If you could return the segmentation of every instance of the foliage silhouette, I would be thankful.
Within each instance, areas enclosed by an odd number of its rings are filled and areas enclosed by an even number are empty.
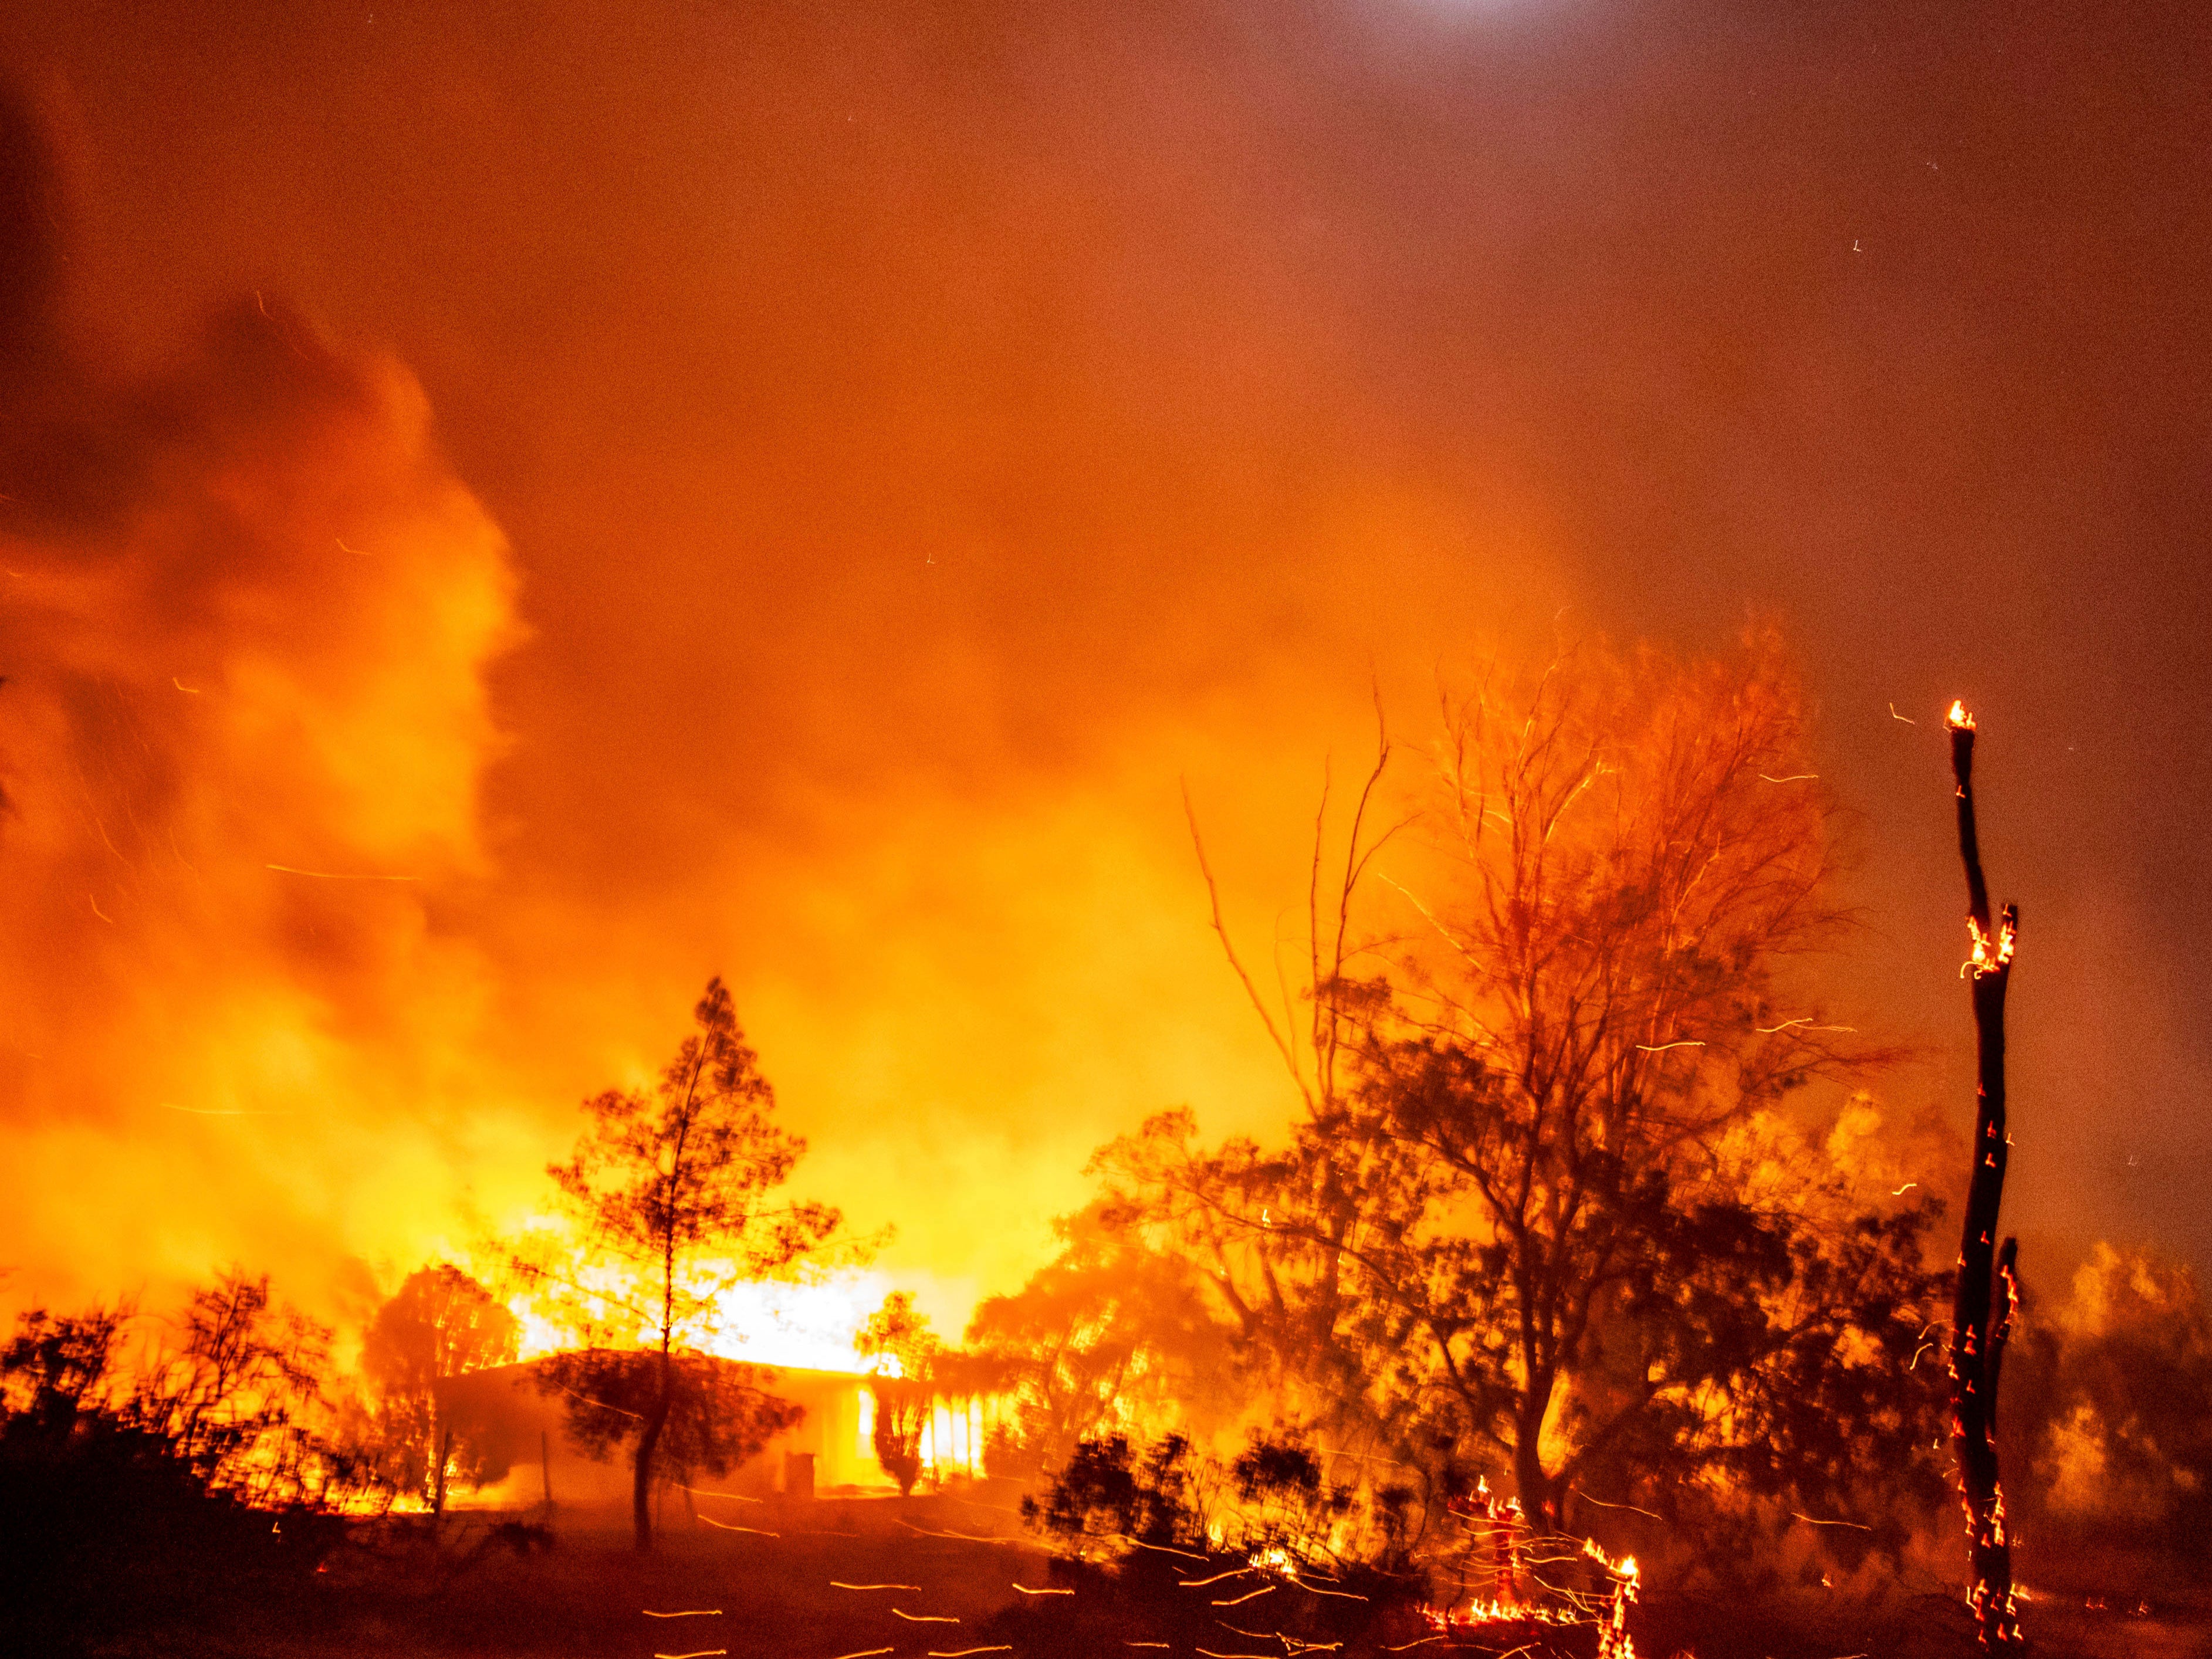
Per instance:
[[[1131,1541],[1155,1547],[1205,1548],[1208,1543],[1206,1516],[1194,1503],[1191,1444],[1181,1436],[1165,1436],[1140,1454],[1126,1434],[1080,1441],[1066,1464],[1051,1477],[1043,1497],[1024,1497],[1021,1510],[1026,1520],[1080,1558],[1096,1547]]]
[[[241,1603],[311,1575],[342,1535],[336,1509],[380,1498],[370,1467],[321,1431],[327,1331],[272,1308],[266,1282],[233,1273],[195,1295],[181,1319],[182,1343],[150,1352],[125,1370],[123,1338],[137,1316],[126,1308],[72,1316],[27,1311],[0,1355],[0,1556],[12,1585],[5,1640],[26,1652],[64,1653],[89,1649],[155,1624],[181,1626],[225,1603]]]
[[[586,1349],[550,1356],[535,1367],[540,1389],[566,1395],[568,1432],[590,1455],[605,1459],[635,1439],[655,1412],[662,1412],[655,1452],[659,1466],[684,1475],[726,1476],[803,1419],[803,1407],[769,1394],[774,1371],[704,1354],[677,1353],[664,1355],[630,1349]]]
[[[361,1367],[374,1405],[380,1436],[392,1457],[391,1474],[398,1485],[420,1495],[434,1513],[443,1513],[449,1480],[471,1486],[500,1478],[506,1470],[488,1459],[478,1425],[441,1411],[436,1384],[442,1380],[514,1360],[520,1329],[513,1314],[473,1279],[449,1262],[418,1268],[379,1310],[366,1333]]]
[[[2037,1578],[2076,1577],[2087,1553],[2104,1562],[2117,1552],[2164,1566],[2166,1579],[2201,1577],[2212,1551],[2212,1320],[2192,1270],[2146,1249],[2100,1244],[2075,1274],[2068,1297],[2046,1303],[2024,1289],[2025,1331],[2007,1355],[2006,1405],[1998,1424],[2007,1466],[2033,1476],[2015,1481],[2007,1499],[2021,1535],[2042,1548]]]
[[[1942,1484],[1926,1450],[1936,1396],[1911,1367],[1941,1288],[1922,1265],[1932,1201],[1901,1202],[1833,1161],[1780,1109],[1807,1083],[1863,1078],[1888,1058],[1824,1018],[1795,968],[1843,927],[1799,689],[1778,644],[1757,635],[1730,661],[1684,665],[1654,653],[1563,659],[1536,680],[1448,696],[1439,771],[1384,825],[1392,749],[1386,737],[1353,812],[1338,883],[1324,896],[1322,835],[1316,829],[1303,1014],[1272,1012],[1214,915],[1232,964],[1294,1074],[1304,1108],[1286,1149],[1199,1146],[1188,1112],[1163,1114],[1094,1159],[1114,1222],[1182,1255],[1301,1419],[1363,1466],[1409,1465],[1431,1504],[1486,1464],[1507,1475],[1540,1528],[1565,1525],[1576,1491],[1677,1514],[1717,1492],[1856,1521],[1893,1548]]]
[[[651,1493],[672,1423],[694,1466],[712,1468],[773,1417],[751,1383],[728,1384],[720,1368],[689,1364],[716,1329],[720,1297],[737,1283],[789,1273],[819,1257],[841,1221],[837,1211],[819,1204],[773,1201],[805,1146],[773,1121],[774,1095],[739,1028],[727,989],[715,978],[694,1010],[696,1026],[650,1091],[610,1090],[583,1103],[589,1122],[569,1162],[548,1166],[574,1227],[573,1237],[518,1255],[514,1266],[539,1293],[560,1304],[587,1335],[584,1352],[540,1368],[540,1387],[568,1392],[572,1429],[605,1453],[626,1440],[632,1449],[634,1542],[641,1552],[652,1548]],[[742,1406],[740,1419],[715,1427],[713,1412]],[[623,1348],[647,1356],[642,1363],[613,1357]]]
[[[1080,1591],[1085,1627],[1103,1652],[1127,1648],[1131,1632],[1205,1650],[1224,1632],[1284,1643],[1287,1651],[1337,1650],[1379,1628],[1406,1626],[1425,1589],[1421,1578],[1394,1571],[1375,1553],[1345,1538],[1339,1527],[1352,1498],[1324,1480],[1312,1448],[1296,1436],[1252,1436],[1243,1453],[1225,1468],[1176,1434],[1143,1443],[1117,1434],[1080,1441],[1041,1494],[1024,1499],[1023,1516],[1055,1549],[1055,1575]],[[1009,1640],[1044,1636],[1031,1609],[1011,1610],[990,1632]],[[1246,1601],[1261,1603],[1251,1614],[1224,1612]],[[1246,1628],[1255,1617],[1269,1628]]]
[[[1079,1443],[1139,1426],[1204,1440],[1232,1424],[1253,1390],[1234,1327],[1220,1316],[1191,1263],[1173,1249],[1158,1249],[1102,1200],[1054,1222],[1060,1252],[1017,1292],[987,1298],[977,1306],[965,1334],[969,1362],[1013,1410],[990,1451],[992,1473],[1033,1477],[1062,1467]]]
[[[892,1291],[854,1339],[854,1349],[863,1358],[872,1360],[868,1385],[874,1405],[871,1441],[878,1462],[897,1484],[902,1497],[910,1495],[921,1471],[921,1446],[936,1401],[936,1371],[942,1345],[930,1330],[927,1317],[916,1312],[909,1292]]]

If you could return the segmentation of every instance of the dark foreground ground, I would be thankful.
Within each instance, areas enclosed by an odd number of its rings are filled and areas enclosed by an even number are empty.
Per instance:
[[[1214,1611],[1212,1589],[1171,1591],[1166,1610],[1131,1600],[1094,1577],[1059,1567],[1026,1538],[1011,1510],[971,1500],[917,1498],[733,1509],[721,1526],[672,1516],[656,1556],[636,1557],[617,1516],[557,1515],[546,1540],[512,1530],[503,1543],[485,1516],[450,1518],[438,1535],[385,1532],[340,1553],[308,1586],[98,1646],[116,1659],[171,1654],[181,1659],[648,1659],[726,1655],[732,1659],[939,1659],[1003,1652],[1016,1659],[1283,1659],[1302,1650],[1346,1659],[1394,1652],[1589,1656],[1595,1636],[1498,1628],[1480,1643],[1440,1638],[1410,1613],[1358,1630],[1351,1608],[1330,1644],[1306,1648],[1276,1633],[1298,1626],[1291,1589]],[[1899,1595],[1882,1607],[1699,1605],[1651,1594],[1631,1624],[1639,1659],[1933,1659],[1966,1653],[1964,1616],[1948,1596]],[[2212,1601],[2182,1588],[2173,1606],[2086,1607],[2080,1595],[2038,1600],[2028,1610],[2034,1652],[2055,1659],[2212,1659]]]

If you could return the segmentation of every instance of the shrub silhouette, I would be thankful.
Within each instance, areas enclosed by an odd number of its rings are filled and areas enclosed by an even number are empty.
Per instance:
[[[296,1349],[271,1338],[265,1284],[234,1276],[194,1299],[196,1318],[187,1316],[187,1347],[125,1381],[116,1360],[129,1310],[100,1310],[73,1317],[28,1311],[0,1356],[0,1557],[14,1585],[8,1647],[40,1654],[82,1651],[147,1623],[186,1621],[219,1603],[259,1596],[312,1574],[341,1535],[328,1501],[353,1485],[353,1466],[302,1427]],[[264,1389],[276,1356],[287,1361],[278,1389]]]

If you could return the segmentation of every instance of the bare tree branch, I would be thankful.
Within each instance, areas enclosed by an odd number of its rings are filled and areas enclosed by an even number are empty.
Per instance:
[[[1208,862],[1187,779],[1182,784],[1182,798],[1194,853],[1209,896],[1212,927],[1219,939],[1227,959],[1309,1107],[1313,1104],[1313,1095],[1299,1069],[1292,1048],[1271,1017],[1251,978],[1238,957],[1223,917],[1218,884]]]

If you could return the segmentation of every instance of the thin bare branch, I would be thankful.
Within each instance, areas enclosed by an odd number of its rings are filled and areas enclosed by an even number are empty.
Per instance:
[[[1292,1048],[1269,1013],[1254,982],[1237,955],[1224,920],[1218,883],[1209,865],[1188,781],[1182,781],[1182,798],[1194,850],[1209,898],[1212,927],[1219,939],[1227,959],[1309,1107],[1313,1104],[1313,1095],[1297,1066]]]

